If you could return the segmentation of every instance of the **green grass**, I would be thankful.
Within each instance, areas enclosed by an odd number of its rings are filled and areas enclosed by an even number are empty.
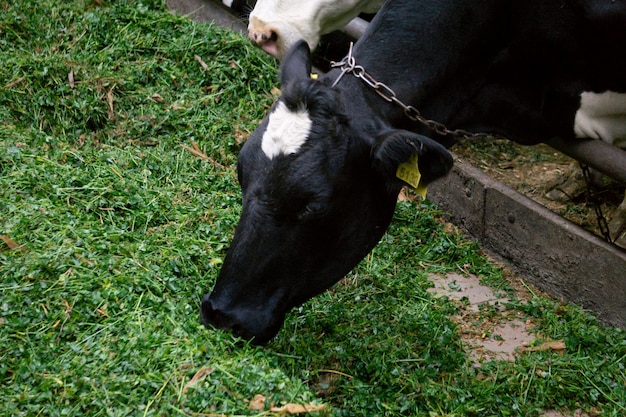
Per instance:
[[[524,354],[513,363],[495,361],[473,368],[451,318],[460,306],[428,294],[429,274],[463,270],[480,276],[491,285],[509,290],[500,269],[485,258],[477,246],[460,235],[447,233],[436,208],[427,203],[399,203],[392,227],[379,246],[341,283],[290,314],[280,335],[265,348],[249,346],[221,332],[208,330],[199,324],[199,300],[213,285],[241,209],[235,169],[237,151],[272,103],[271,88],[276,85],[276,63],[238,35],[169,14],[160,1],[86,1],[0,1],[0,234],[21,246],[13,249],[0,241],[0,412],[2,416],[250,415],[249,400],[261,393],[269,403],[328,404],[327,415],[502,416],[533,416],[547,408],[581,409],[604,416],[626,415],[626,343],[623,330],[600,327],[594,318],[579,308],[537,297],[528,302],[515,301],[508,308],[536,322],[539,340],[564,340],[568,347],[562,356],[548,351]],[[208,158],[203,160],[182,146],[192,147],[194,142]]]

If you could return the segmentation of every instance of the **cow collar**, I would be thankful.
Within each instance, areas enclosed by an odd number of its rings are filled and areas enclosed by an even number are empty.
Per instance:
[[[364,67],[356,64],[356,60],[352,54],[353,48],[353,44],[351,41],[347,55],[341,62],[331,61],[331,68],[340,68],[341,72],[331,86],[334,87],[338,84],[345,74],[349,73],[360,79],[386,101],[401,107],[408,118],[421,124],[437,134],[444,136],[449,136],[457,140],[498,139],[504,139],[504,137],[492,134],[484,133],[474,133],[461,129],[450,130],[443,124],[433,120],[425,118],[418,109],[401,101],[390,87],[383,83],[377,80],[365,71]]]

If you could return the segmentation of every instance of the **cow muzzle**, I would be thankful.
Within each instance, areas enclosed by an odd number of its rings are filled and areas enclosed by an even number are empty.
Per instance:
[[[279,52],[278,49],[278,32],[257,19],[256,24],[251,21],[248,30],[248,37],[258,46],[266,52],[273,56],[278,57]]]
[[[285,314],[269,314],[258,309],[249,309],[238,307],[221,307],[216,301],[211,298],[211,294],[208,294],[203,297],[201,309],[201,321],[208,328],[215,328],[223,331],[230,332],[235,336],[248,341],[254,344],[261,345],[265,344],[277,334],[284,320]]]

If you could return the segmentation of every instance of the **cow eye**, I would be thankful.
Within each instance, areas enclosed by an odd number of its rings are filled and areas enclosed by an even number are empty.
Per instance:
[[[320,202],[311,202],[302,209],[298,215],[298,220],[304,220],[311,219],[317,217],[323,213],[325,209],[325,205]]]

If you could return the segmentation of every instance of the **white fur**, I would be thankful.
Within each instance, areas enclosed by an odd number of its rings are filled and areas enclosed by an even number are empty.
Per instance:
[[[306,141],[311,129],[312,122],[306,109],[298,110],[294,112],[288,109],[284,103],[280,101],[275,109],[269,116],[267,128],[262,138],[262,149],[266,156],[271,159],[281,154],[286,155],[296,153]]]
[[[361,12],[373,13],[377,11],[385,0],[258,0],[250,15],[248,28],[251,39],[255,40],[253,35],[272,32],[277,34],[276,44],[277,50],[274,54],[281,58],[288,49],[300,39],[305,39],[312,51],[316,47],[321,35],[340,29]]]
[[[226,6],[230,8],[232,7],[233,0],[222,0],[222,3]]]
[[[576,137],[599,139],[622,148],[626,147],[626,95],[609,91],[602,93],[597,93],[585,92],[581,94],[581,105],[575,116],[575,121],[574,130]]]

